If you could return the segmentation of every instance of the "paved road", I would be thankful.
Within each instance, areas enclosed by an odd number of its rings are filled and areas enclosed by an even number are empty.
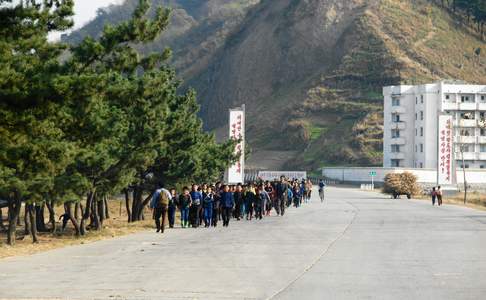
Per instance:
[[[310,204],[298,209],[291,209],[283,218],[274,216],[260,221],[230,223],[230,228],[204,229],[175,229],[163,235],[147,232],[116,239],[55,250],[27,257],[0,260],[0,298],[121,299],[410,299],[486,299],[486,213],[455,206],[431,207],[428,202],[390,199],[376,193],[345,189],[331,188],[327,193],[328,203],[324,206],[316,199]]]

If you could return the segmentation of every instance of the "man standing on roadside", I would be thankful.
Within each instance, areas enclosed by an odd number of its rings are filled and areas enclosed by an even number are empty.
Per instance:
[[[288,198],[288,184],[286,181],[285,176],[282,175],[280,178],[280,182],[278,183],[276,187],[277,199],[276,207],[275,207],[277,214],[283,216],[285,212],[285,209]]]
[[[165,221],[169,203],[172,198],[171,194],[167,189],[163,188],[163,184],[159,184],[157,188],[152,197],[150,204],[150,208],[155,210],[154,219],[155,217],[156,232],[160,232],[164,233],[165,227]],[[162,225],[161,222],[161,218],[162,220]]]

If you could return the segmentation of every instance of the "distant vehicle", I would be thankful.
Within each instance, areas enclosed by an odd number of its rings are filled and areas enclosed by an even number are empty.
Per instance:
[[[420,189],[417,184],[417,177],[413,174],[409,172],[405,172],[403,173],[390,173],[385,176],[384,185],[383,189],[384,193],[391,194],[394,199],[398,198],[402,195],[406,195],[408,199],[411,199],[413,195],[416,195],[420,193]]]

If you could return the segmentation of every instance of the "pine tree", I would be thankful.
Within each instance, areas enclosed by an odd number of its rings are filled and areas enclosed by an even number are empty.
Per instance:
[[[9,220],[8,243],[13,245],[15,241],[16,222],[20,212],[21,203],[26,201],[30,218],[31,232],[34,242],[37,242],[35,214],[33,210],[33,204],[42,201],[43,195],[51,189],[54,183],[54,178],[64,170],[73,155],[73,144],[63,139],[63,133],[57,125],[65,120],[62,99],[53,83],[58,75],[61,67],[58,59],[63,49],[62,45],[47,43],[47,33],[56,30],[64,30],[72,26],[71,20],[73,4],[73,0],[48,1],[38,4],[34,1],[29,1],[13,4],[8,1],[0,0],[0,70],[0,142],[0,195],[9,201]]]

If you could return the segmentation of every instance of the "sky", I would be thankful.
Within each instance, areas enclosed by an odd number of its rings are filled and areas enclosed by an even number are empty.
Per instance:
[[[91,20],[96,16],[96,12],[98,8],[105,7],[111,4],[118,4],[124,1],[122,0],[75,0],[75,5],[74,10],[75,14],[73,18],[74,18],[74,29],[80,28],[85,24]],[[49,35],[49,39],[52,41],[58,40],[61,36],[61,32],[57,32]]]

